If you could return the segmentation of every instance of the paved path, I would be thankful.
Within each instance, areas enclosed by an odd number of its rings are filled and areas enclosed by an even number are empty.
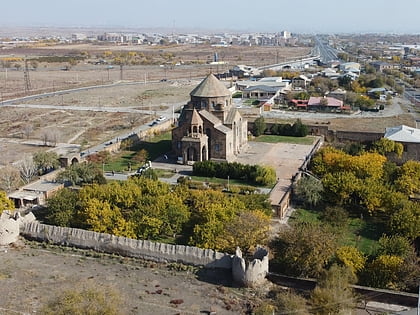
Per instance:
[[[266,165],[274,167],[278,179],[277,183],[270,193],[270,199],[273,204],[278,204],[290,186],[292,177],[297,173],[299,168],[312,149],[313,145],[307,145],[283,143],[275,143],[249,142],[247,148],[236,158],[237,162],[245,164],[253,164]]]

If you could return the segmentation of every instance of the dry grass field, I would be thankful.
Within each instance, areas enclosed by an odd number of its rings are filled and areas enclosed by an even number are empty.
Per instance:
[[[298,47],[214,47],[209,45],[145,46],[130,46],[78,44],[74,45],[32,46],[1,50],[0,59],[12,56],[29,59],[41,56],[68,56],[86,54],[89,58],[74,65],[67,71],[62,71],[69,63],[40,62],[37,67],[29,71],[31,90],[25,91],[23,61],[17,67],[13,62],[9,68],[0,68],[0,92],[1,100],[9,100],[21,96],[63,91],[68,91],[28,100],[21,100],[13,102],[17,107],[7,106],[0,107],[0,165],[6,165],[18,158],[24,153],[32,153],[38,150],[51,149],[42,146],[42,139],[46,133],[54,134],[58,143],[74,143],[86,148],[130,131],[135,127],[149,122],[161,114],[170,115],[172,107],[184,104],[189,100],[189,93],[199,82],[202,77],[210,72],[223,72],[237,64],[260,65],[272,63],[308,53],[310,48]],[[322,125],[328,124],[332,129],[351,130],[382,131],[389,126],[403,124],[412,125],[413,119],[404,113],[390,117],[324,118],[315,116],[309,119],[302,118],[303,122]],[[115,55],[125,51],[144,56],[151,65],[125,65],[121,74],[119,66],[114,66],[110,70],[106,64],[97,65],[93,63],[107,54]],[[227,65],[208,65],[216,51],[221,61],[227,61]],[[173,62],[183,62],[180,66],[161,66],[166,61],[169,53]],[[100,85],[100,88],[72,91],[68,89],[80,88]],[[166,82],[159,82],[166,77]]]
[[[1,50],[0,59],[12,57],[30,60],[42,56],[68,56],[85,54],[90,57],[73,65],[67,71],[61,70],[70,65],[67,63],[39,62],[35,68],[29,63],[29,75],[31,90],[25,92],[24,70],[24,61],[14,62],[7,68],[0,68],[0,100],[9,100],[19,97],[92,86],[105,86],[101,88],[79,91],[71,91],[24,101],[20,100],[13,103],[37,105],[29,108],[21,107],[0,107],[0,165],[6,165],[25,153],[48,149],[39,144],[45,133],[55,134],[58,143],[73,143],[88,147],[129,131],[134,127],[151,121],[163,111],[171,111],[172,106],[183,104],[189,99],[189,92],[199,83],[199,79],[211,72],[222,72],[237,64],[261,65],[309,53],[309,48],[295,47],[276,48],[270,47],[234,47],[218,48],[208,45],[192,46],[129,46],[77,44],[73,45],[31,46]],[[147,57],[148,65],[124,65],[122,73],[119,66],[95,65],[94,63],[107,54],[117,55],[129,51]],[[226,65],[208,65],[206,61],[211,61],[215,52],[219,54],[220,59],[226,61]],[[172,56],[172,63],[181,62],[180,66],[162,66],[168,53]],[[55,106],[43,109],[42,105]],[[166,78],[167,82],[158,82]]]

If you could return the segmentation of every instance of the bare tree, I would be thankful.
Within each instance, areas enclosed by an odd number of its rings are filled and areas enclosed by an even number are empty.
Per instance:
[[[0,188],[8,193],[20,186],[20,175],[18,169],[15,168],[11,166],[6,166],[0,170]]]
[[[56,129],[45,129],[41,134],[41,139],[43,142],[45,146],[56,146],[56,145],[59,140],[60,136],[60,132]]]
[[[25,184],[29,183],[36,174],[37,172],[37,167],[32,157],[33,156],[25,155],[23,159],[22,160],[18,162],[17,166],[20,173],[21,178]]]
[[[26,123],[23,127],[23,132],[26,138],[29,139],[29,137],[33,131],[33,125],[30,123]]]
[[[129,114],[128,121],[131,127],[134,127],[137,122],[141,119],[141,116],[140,115],[132,114],[130,116]]]

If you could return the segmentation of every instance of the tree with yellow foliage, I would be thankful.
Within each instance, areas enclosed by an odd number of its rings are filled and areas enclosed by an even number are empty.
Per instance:
[[[234,253],[236,247],[240,247],[245,254],[250,254],[253,252],[257,245],[266,245],[268,240],[269,232],[270,217],[259,209],[254,211],[246,211],[242,212],[236,217],[226,224],[222,232],[217,237],[216,243],[217,249],[231,253]]]
[[[0,214],[5,210],[13,210],[15,207],[13,202],[7,197],[6,192],[2,191],[0,191]]]

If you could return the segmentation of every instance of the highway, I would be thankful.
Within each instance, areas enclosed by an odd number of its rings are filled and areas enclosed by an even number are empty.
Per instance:
[[[322,41],[319,37],[315,36],[314,39],[316,44],[317,50],[318,50],[320,55],[320,59],[322,63],[326,64],[332,61],[337,60],[339,59],[337,55],[337,50],[331,47],[327,44]]]

